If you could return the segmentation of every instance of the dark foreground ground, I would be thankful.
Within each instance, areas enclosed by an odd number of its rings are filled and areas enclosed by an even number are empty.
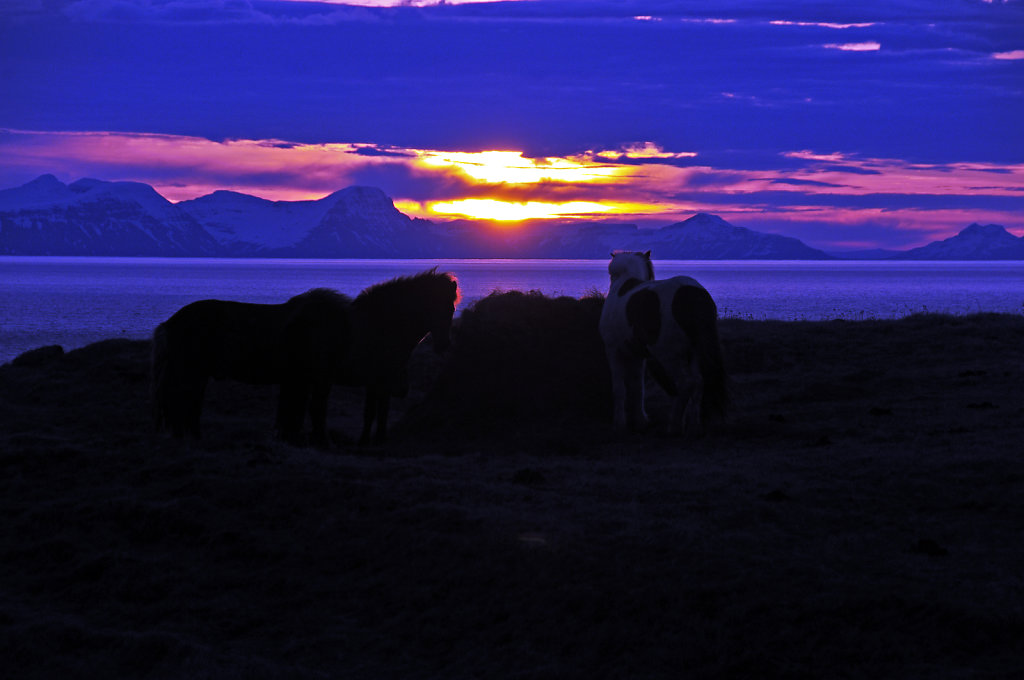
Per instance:
[[[288,447],[270,437],[273,390],[224,382],[210,387],[203,442],[184,446],[150,432],[146,342],[109,341],[50,358],[35,356],[0,368],[0,662],[4,677],[205,678],[1011,678],[1024,670],[1024,323],[1019,316],[913,317],[898,321],[771,322],[723,321],[721,334],[736,404],[731,418],[699,442],[610,434],[604,366],[591,328],[597,303],[503,296],[466,315],[449,357],[418,353],[410,370],[415,384],[391,444],[363,451],[341,441],[356,432],[361,397],[352,390],[336,389],[330,416],[339,441],[332,451]]]

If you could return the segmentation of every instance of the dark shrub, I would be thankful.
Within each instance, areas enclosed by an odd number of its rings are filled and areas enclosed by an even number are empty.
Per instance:
[[[453,427],[461,429],[491,428],[531,422],[557,424],[567,421],[591,420],[598,424],[606,421],[611,408],[610,379],[598,327],[603,298],[597,294],[578,299],[567,297],[549,298],[536,291],[528,292],[493,293],[464,311],[456,328],[451,354],[423,403],[410,414],[410,423],[416,430]]]

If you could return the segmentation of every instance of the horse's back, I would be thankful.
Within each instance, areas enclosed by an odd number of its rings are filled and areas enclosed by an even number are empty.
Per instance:
[[[706,310],[709,304],[714,309],[713,300],[700,283],[688,276],[678,276],[673,278],[647,281],[629,280],[622,286],[617,294],[606,301],[602,316],[603,325],[610,328],[616,324],[623,324],[640,331],[649,341],[657,338],[666,319],[673,318],[682,324],[683,318],[688,317],[690,310],[699,309]]]
[[[253,383],[275,382],[280,371],[276,352],[287,317],[284,305],[271,305],[210,299],[193,302],[185,306],[164,323],[170,347],[181,354],[182,358],[193,370],[218,378],[231,378]]]
[[[182,308],[161,325],[169,346],[193,370],[217,378],[229,378],[256,384],[278,383],[289,372],[301,371],[308,374],[323,367],[324,362],[331,362],[335,373],[343,353],[347,352],[351,335],[349,313],[351,298],[328,289],[313,289],[279,304],[266,304],[210,299],[193,302]]]
[[[635,289],[647,289],[655,291],[660,295],[671,294],[680,289],[694,289],[705,290],[703,286],[694,278],[684,275],[680,275],[671,278],[654,280],[643,282],[637,285]]]
[[[352,331],[351,298],[327,289],[317,289],[288,301],[294,306],[283,327],[279,341],[279,351],[284,357],[284,370],[292,374],[300,373],[313,380],[328,380],[335,383],[342,382],[343,363],[352,351]]]

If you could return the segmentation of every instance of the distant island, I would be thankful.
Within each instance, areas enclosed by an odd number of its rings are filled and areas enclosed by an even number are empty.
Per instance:
[[[614,249],[653,250],[660,259],[711,260],[821,260],[860,259],[937,260],[1024,260],[1024,239],[1010,234],[1003,226],[973,224],[951,238],[906,251],[865,251],[847,254],[827,253],[809,246],[795,238],[760,232],[733,225],[718,216],[704,213],[658,229],[640,229],[634,224],[564,223],[552,228],[550,224],[526,223],[513,230],[487,230],[468,220],[440,222],[411,218],[396,209],[391,198],[376,187],[352,186],[312,201],[272,201],[236,192],[222,191],[174,204],[144,183],[82,179],[67,185],[48,173],[20,187],[0,191],[0,255],[347,258],[548,258],[601,259]]]

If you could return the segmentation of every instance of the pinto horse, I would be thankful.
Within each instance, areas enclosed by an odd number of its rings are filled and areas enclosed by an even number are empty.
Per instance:
[[[276,425],[280,438],[295,443],[298,439],[307,410],[312,422],[312,442],[318,446],[327,446],[326,406],[332,383],[338,382],[350,342],[350,297],[324,288],[310,290],[281,304],[259,304],[205,299],[185,306],[156,328],[153,339],[152,364],[152,389],[154,421],[157,431],[168,428],[174,436],[200,438],[200,419],[205,391],[209,378],[228,378],[251,384],[275,384],[280,386]]]
[[[609,265],[610,289],[602,309],[599,325],[612,375],[614,402],[614,426],[617,432],[646,430],[648,421],[644,406],[644,364],[662,388],[674,398],[667,429],[670,433],[697,432],[713,418],[724,414],[728,404],[727,380],[722,359],[717,329],[717,308],[709,293],[695,280],[685,275],[656,281],[649,252],[613,252]]]
[[[366,391],[362,433],[359,444],[383,443],[386,438],[391,396],[403,397],[408,393],[408,363],[414,349],[429,333],[432,338],[434,351],[441,353],[449,346],[452,320],[459,297],[458,282],[452,274],[439,272],[435,268],[412,276],[399,277],[367,288],[356,297],[351,306],[352,344],[345,362],[344,381],[348,385],[365,386]]]

